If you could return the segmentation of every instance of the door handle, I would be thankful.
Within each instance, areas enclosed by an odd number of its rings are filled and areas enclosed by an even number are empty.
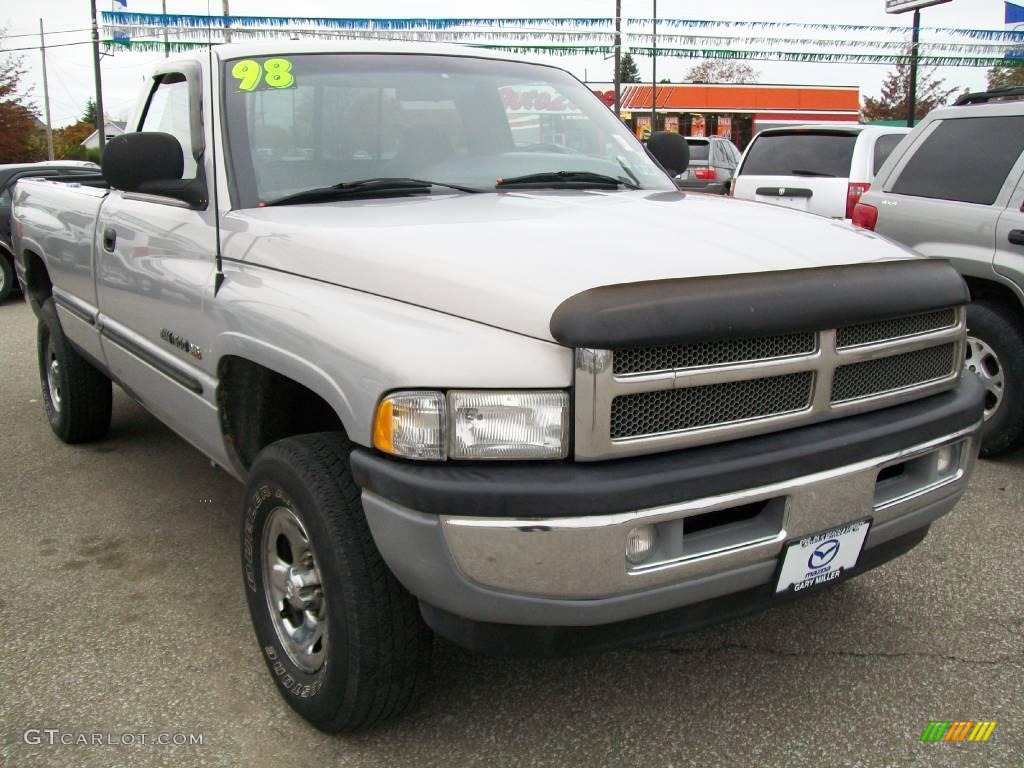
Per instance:
[[[113,228],[109,228],[104,229],[102,242],[104,250],[111,253],[115,250],[116,238],[116,232]]]
[[[1024,246],[1024,230],[1020,229],[1014,229],[1009,232],[1008,237],[1009,242],[1016,245],[1020,245]]]

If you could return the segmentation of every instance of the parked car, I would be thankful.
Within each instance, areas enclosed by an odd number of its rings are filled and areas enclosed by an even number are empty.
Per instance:
[[[855,211],[854,224],[881,233],[926,255],[948,260],[964,275],[974,300],[968,309],[967,367],[979,375],[987,388],[982,452],[992,456],[1020,444],[1024,436],[1024,87],[962,96],[955,106],[932,111],[888,160]]]
[[[45,162],[0,165],[0,303],[8,298],[11,294],[19,289],[14,267],[14,253],[12,244],[10,219],[12,192],[15,183],[18,179],[37,176],[54,177],[81,174],[95,174],[99,172],[99,166],[91,162],[77,161],[43,161]]]
[[[731,193],[737,198],[773,204],[832,218],[851,218],[856,203],[869,187],[877,171],[910,129],[906,128],[851,125],[834,127],[816,125],[762,130],[757,134],[744,153]]]
[[[696,191],[717,194],[726,194],[740,160],[741,154],[731,140],[723,137],[686,137],[690,152],[689,167],[676,177],[678,189],[689,191]]]
[[[127,134],[110,140],[103,158],[104,188],[25,179],[17,184],[14,205],[17,266],[35,314],[42,407],[53,433],[68,444],[100,439],[110,425],[112,380],[246,487],[240,518],[240,570],[261,656],[285,701],[319,729],[354,730],[403,711],[425,683],[433,632],[471,649],[494,653],[546,654],[593,649],[682,630],[788,601],[874,567],[912,549],[959,500],[974,466],[983,387],[963,371],[965,283],[949,264],[920,258],[884,238],[777,208],[678,192],[670,177],[687,166],[688,147],[678,134],[655,132],[645,149],[590,90],[564,70],[476,48],[415,43],[265,41],[221,46],[155,64]],[[700,245],[679,259],[680,243]]]

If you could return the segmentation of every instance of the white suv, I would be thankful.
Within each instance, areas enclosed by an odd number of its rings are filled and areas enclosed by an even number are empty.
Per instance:
[[[909,128],[852,125],[835,127],[815,125],[762,130],[746,149],[733,184],[733,197],[773,204],[834,218],[852,218],[854,208],[891,152],[908,132]]]

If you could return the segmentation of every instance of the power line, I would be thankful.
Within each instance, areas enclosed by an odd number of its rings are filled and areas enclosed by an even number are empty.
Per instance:
[[[87,44],[91,44],[91,40],[53,44],[42,46],[45,49],[49,49]],[[15,48],[6,48],[0,49],[0,53],[8,53],[24,51],[38,51],[41,46],[36,45],[34,46],[30,46]]]
[[[45,34],[52,35],[66,34],[85,31],[90,31],[90,28],[74,28],[64,30],[54,31],[52,32],[48,30]],[[20,37],[38,37],[38,31],[33,33],[23,33],[11,34],[7,33],[2,35],[4,39]]]

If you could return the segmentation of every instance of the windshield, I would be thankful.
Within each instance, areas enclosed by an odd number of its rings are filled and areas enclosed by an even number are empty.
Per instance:
[[[454,56],[377,54],[305,54],[226,61],[224,66],[225,106],[229,153],[239,205],[251,207],[303,191],[365,179],[410,178],[494,192],[498,180],[558,171],[583,172],[621,179],[645,189],[674,190],[673,184],[648,156],[637,140],[589,90],[564,71],[541,65]]]

